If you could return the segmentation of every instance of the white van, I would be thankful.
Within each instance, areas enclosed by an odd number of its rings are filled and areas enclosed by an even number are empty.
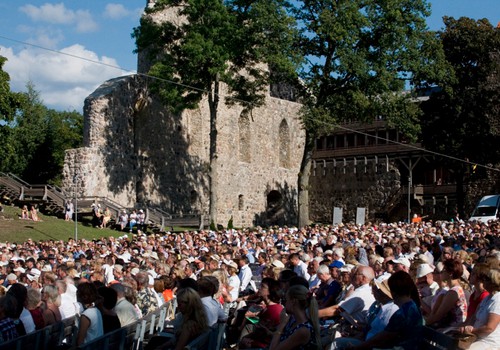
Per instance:
[[[478,221],[486,223],[490,220],[500,219],[500,195],[489,195],[481,198],[473,212],[469,220],[472,221]]]

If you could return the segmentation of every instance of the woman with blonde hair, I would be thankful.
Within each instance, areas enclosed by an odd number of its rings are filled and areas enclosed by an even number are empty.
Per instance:
[[[162,339],[157,338],[149,344],[146,349],[164,349],[183,350],[191,340],[193,340],[209,329],[205,308],[202,303],[199,294],[191,288],[181,288],[177,294],[177,309],[181,315],[174,320],[174,336],[170,338],[164,343],[155,347]]]
[[[293,285],[287,290],[285,299],[283,302],[286,310],[286,314],[282,314],[281,322],[273,336],[269,349],[272,350],[282,350],[295,349],[299,350],[312,349],[321,349],[321,344],[318,311],[318,306],[315,298],[313,298],[306,287],[301,285]]]
[[[233,300],[229,291],[230,288],[228,278],[226,272],[222,269],[215,269],[212,273],[213,276],[216,277],[219,282],[219,289],[214,296],[215,299],[219,301],[223,308],[226,315],[226,317],[229,313],[230,304]]]
[[[59,310],[59,306],[61,305],[61,298],[55,285],[45,285],[42,290],[42,300],[44,303],[44,310],[43,314],[45,325],[50,325],[59,322],[62,318],[61,314]]]

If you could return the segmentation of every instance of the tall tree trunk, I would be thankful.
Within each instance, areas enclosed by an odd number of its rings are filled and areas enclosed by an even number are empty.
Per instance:
[[[305,145],[298,178],[298,223],[299,227],[303,227],[309,224],[309,184],[312,161],[312,155],[314,147],[314,141],[315,137],[310,132],[306,130]]]
[[[218,77],[214,81],[214,88],[209,92],[208,98],[210,113],[210,156],[209,154],[210,161],[209,184],[209,211],[210,221],[217,225],[218,191],[218,165],[217,142],[217,115],[219,99],[219,91],[220,85]]]

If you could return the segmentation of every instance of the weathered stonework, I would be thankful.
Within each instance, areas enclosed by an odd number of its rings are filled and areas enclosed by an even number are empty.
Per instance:
[[[107,197],[126,207],[131,207],[141,203],[158,207],[172,214],[185,214],[194,213],[208,215],[209,133],[209,114],[207,101],[201,101],[199,109],[185,111],[178,115],[170,114],[157,97],[147,91],[147,82],[137,74],[107,81],[86,99],[84,109],[84,147],[67,151],[65,163],[63,187],[73,194],[75,186],[74,177],[78,173],[78,190],[80,196],[95,197]],[[265,106],[254,110],[251,115],[243,115],[240,107],[228,107],[220,103],[218,115],[218,202],[217,215],[219,224],[226,225],[232,215],[235,226],[249,226],[257,224],[295,222],[297,207],[297,180],[304,144],[304,134],[299,117],[299,104],[268,96]],[[139,72],[147,70],[148,64],[143,55],[139,55]]]
[[[315,222],[332,222],[334,207],[339,207],[343,209],[343,218],[345,222],[355,222],[356,208],[363,207],[367,208],[366,219],[374,219],[382,208],[385,211],[393,199],[398,198],[399,192],[401,188],[400,175],[398,168],[392,163],[379,165],[376,170],[373,163],[355,165],[352,160],[346,162],[346,166],[342,165],[333,166],[333,163],[326,163],[326,169],[321,162],[317,163],[311,174],[310,183],[311,192],[310,211],[310,219]]]

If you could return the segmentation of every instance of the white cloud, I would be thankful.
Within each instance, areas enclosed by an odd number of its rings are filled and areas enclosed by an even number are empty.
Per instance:
[[[23,25],[17,27],[18,32],[23,33],[28,35],[28,39],[26,39],[27,42],[38,45],[44,47],[54,49],[64,40],[64,36],[62,30],[55,28],[43,26],[44,27],[34,27]]]
[[[21,7],[20,10],[30,17],[32,20],[37,21],[46,22],[54,24],[67,24],[72,22],[75,18],[75,13],[71,10],[67,9],[63,3],[55,4],[51,4],[47,3],[38,7],[30,4]]]
[[[20,11],[24,13],[35,22],[45,22],[50,24],[75,25],[78,32],[90,32],[94,31],[99,27],[93,19],[89,11],[85,10],[80,10],[74,11],[65,7],[64,3],[54,4],[47,3],[39,7],[32,5],[27,5],[20,7]]]
[[[127,10],[122,4],[112,3],[110,3],[106,5],[105,10],[103,15],[105,18],[116,19],[120,19],[128,16],[131,15],[131,11]]]
[[[77,24],[77,31],[81,33],[92,32],[97,30],[98,29],[98,25],[92,18],[92,16],[89,11],[85,10],[78,10],[77,12],[76,10]]]
[[[0,46],[0,54],[8,59],[4,66],[4,70],[11,76],[11,91],[25,91],[25,86],[28,81],[32,81],[39,92],[45,104],[49,107],[61,110],[73,110],[82,111],[84,99],[106,80],[130,73],[111,67],[118,65],[115,59],[104,56],[100,57],[94,52],[86,49],[81,45],[76,44],[65,48],[60,51],[75,57],[32,48],[26,48],[16,53],[10,48]],[[81,57],[87,60],[75,58]]]

